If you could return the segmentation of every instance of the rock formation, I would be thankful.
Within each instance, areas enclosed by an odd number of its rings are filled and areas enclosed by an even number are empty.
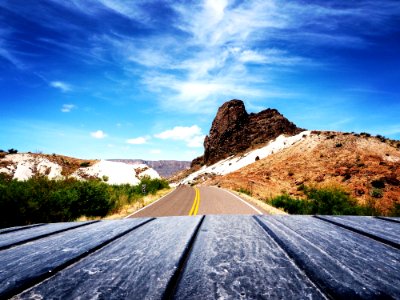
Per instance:
[[[255,114],[254,113],[248,114],[245,108],[243,101],[234,99],[225,103],[220,107],[214,120],[208,136],[206,136],[204,143],[205,150],[203,158],[198,158],[193,161],[192,166],[202,162],[208,166],[231,155],[239,153],[259,144],[264,144],[282,134],[293,135],[300,133],[303,129],[299,128],[287,119],[275,109],[267,109]]]

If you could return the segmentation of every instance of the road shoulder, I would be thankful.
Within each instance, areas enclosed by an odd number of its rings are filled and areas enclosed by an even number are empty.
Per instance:
[[[231,193],[237,196],[246,202],[247,202],[258,209],[259,210],[264,214],[273,215],[289,215],[285,211],[281,210],[270,205],[261,200],[257,199],[246,194],[242,193],[232,190],[224,188],[220,188]]]

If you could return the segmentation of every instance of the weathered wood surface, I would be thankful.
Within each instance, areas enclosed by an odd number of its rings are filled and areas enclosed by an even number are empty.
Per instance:
[[[184,270],[175,295],[176,299],[294,299],[303,299],[307,298],[320,299],[325,298],[318,289],[290,259],[286,254],[252,217],[242,216],[209,216],[205,220]]]
[[[40,223],[36,224],[21,226],[17,226],[6,228],[4,228],[0,229],[0,234],[2,234],[6,233],[20,230],[24,230],[33,227],[41,226],[46,225],[43,223]]]
[[[40,226],[36,226],[23,228],[18,228],[15,230],[1,234],[0,243],[0,250],[1,250],[24,243],[48,236],[54,234],[65,231],[82,226],[87,225],[94,222],[66,222],[64,223],[58,223],[48,224]]]
[[[97,222],[74,228],[78,223],[69,223],[68,230],[58,232],[66,224],[52,224],[23,228],[7,233],[0,233],[0,244],[10,244],[12,232],[16,243],[22,243],[0,251],[0,298],[31,299],[170,299],[213,299],[217,298],[232,299],[322,299],[327,298],[400,299],[400,250],[394,246],[399,243],[398,229],[400,224],[396,221],[364,217],[340,217],[324,216],[324,220],[309,216],[198,216],[194,217],[168,217],[153,219],[135,219]],[[39,234],[39,228],[46,229],[48,233]]]
[[[146,221],[146,219],[133,219],[131,220],[100,222],[81,227],[54,235],[22,245],[0,251],[0,297],[5,297],[13,294],[33,285],[50,276],[58,270],[66,267],[80,258],[117,237],[131,230],[140,224]]]
[[[68,298],[75,299],[79,297],[87,300],[95,295],[101,295],[105,299],[158,299],[162,297],[167,288],[168,284],[178,267],[179,261],[190,239],[193,235],[201,217],[185,217],[172,222],[166,218],[160,218],[126,235],[103,249],[71,267],[60,272],[52,278],[22,295],[21,298],[39,296],[45,299],[47,295],[61,300],[65,294]]]
[[[288,218],[263,216],[259,218],[263,223],[267,231],[276,239],[292,258],[318,286],[333,298],[359,298],[368,299],[400,297],[400,251],[397,249],[356,233],[318,219],[302,216],[292,216]]]
[[[400,223],[392,222],[388,222],[384,220],[376,218],[371,217],[351,216],[318,216],[319,219],[325,220],[332,223],[336,225],[342,226],[347,229],[363,234],[377,240],[395,247],[400,249]]]

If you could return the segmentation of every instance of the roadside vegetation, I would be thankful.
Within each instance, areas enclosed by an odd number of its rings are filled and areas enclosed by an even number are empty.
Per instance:
[[[340,188],[334,187],[318,188],[302,186],[301,188],[307,198],[303,199],[295,198],[287,194],[277,196],[267,201],[270,205],[283,209],[290,214],[296,214],[311,215],[315,214],[326,215],[377,215],[378,213],[373,204],[361,205],[358,204],[356,199],[352,198],[347,192]],[[396,208],[394,208],[392,214],[396,216]]]
[[[121,208],[127,205],[142,201],[143,197],[149,194],[153,194],[162,189],[169,187],[168,182],[162,179],[151,179],[145,176],[138,185],[109,185],[99,180],[80,181],[75,179],[57,180],[49,180],[46,176],[34,177],[26,181],[19,181],[10,179],[0,173],[0,228],[6,227],[39,223],[70,221],[83,217],[91,218],[102,217],[118,212]]]

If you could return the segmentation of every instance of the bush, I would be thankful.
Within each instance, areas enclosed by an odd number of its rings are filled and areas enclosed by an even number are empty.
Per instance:
[[[371,192],[371,196],[375,198],[382,198],[383,196],[383,191],[381,189],[377,188],[373,188],[373,190]]]
[[[98,180],[80,181],[74,179],[60,180],[50,180],[46,177],[35,177],[25,181],[21,181],[13,180],[6,176],[0,175],[0,227],[5,227],[38,223],[72,221],[82,216],[93,217],[103,217],[126,204],[138,201],[143,197],[140,184],[135,186],[127,185],[109,185]],[[168,187],[166,180],[145,178],[144,180],[149,188],[148,192],[155,193],[157,190]]]
[[[371,183],[372,187],[374,188],[381,189],[385,187],[385,184],[384,179],[376,179],[378,180],[373,180]]]
[[[351,198],[348,193],[338,188],[321,188],[323,189],[309,188],[304,186],[303,189],[307,199],[296,199],[286,194],[278,196],[270,200],[270,204],[276,207],[281,208],[291,214],[310,214],[333,215],[360,215],[369,214],[369,211],[364,207],[358,205],[355,199]]]
[[[80,165],[80,167],[89,167],[90,165],[90,163],[88,162],[82,162]]]
[[[12,148],[8,150],[8,153],[11,154],[17,154],[18,152],[19,151],[13,148]]]
[[[248,190],[244,188],[240,188],[237,190],[240,194],[241,193],[251,196],[251,192]]]
[[[360,135],[362,135],[366,137],[370,137],[372,135],[369,133],[365,132],[361,132]]]

